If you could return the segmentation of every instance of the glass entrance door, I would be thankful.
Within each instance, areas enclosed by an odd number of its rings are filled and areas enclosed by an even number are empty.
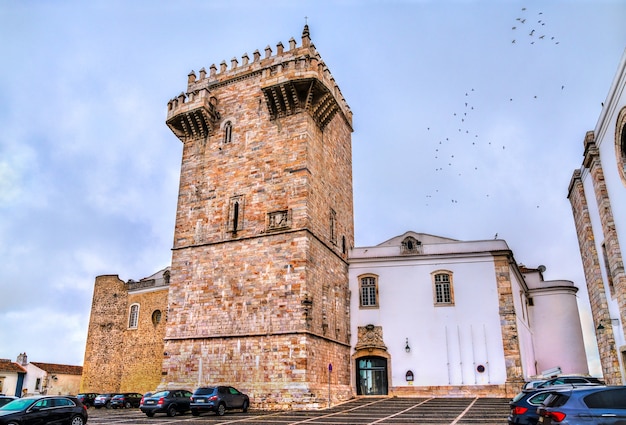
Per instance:
[[[387,378],[387,359],[380,357],[366,357],[357,359],[357,395],[387,395],[388,391]]]

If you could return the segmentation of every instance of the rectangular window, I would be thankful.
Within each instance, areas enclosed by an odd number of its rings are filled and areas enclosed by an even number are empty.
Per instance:
[[[376,278],[370,276],[361,278],[360,299],[362,307],[373,307],[378,305],[377,300],[377,287]]]
[[[435,282],[434,281],[435,293],[435,304],[452,304],[452,293],[451,288],[450,275],[441,273],[434,276]]]
[[[138,324],[138,318],[139,306],[138,304],[134,304],[130,306],[129,323],[128,327],[132,329],[136,329]]]

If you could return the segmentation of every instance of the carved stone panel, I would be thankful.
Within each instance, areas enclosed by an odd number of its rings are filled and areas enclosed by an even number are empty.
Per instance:
[[[356,351],[363,350],[370,350],[376,349],[387,350],[383,340],[382,327],[370,324],[364,327],[358,327],[358,339],[355,348]]]

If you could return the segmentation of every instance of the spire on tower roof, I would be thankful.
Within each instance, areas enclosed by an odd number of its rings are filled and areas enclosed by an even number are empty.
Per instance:
[[[305,24],[302,35],[302,46],[305,47],[309,47],[310,45],[310,36],[308,24]]]

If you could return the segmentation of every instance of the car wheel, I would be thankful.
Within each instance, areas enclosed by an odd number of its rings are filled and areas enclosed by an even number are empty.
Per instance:
[[[222,416],[225,414],[225,409],[226,411],[225,405],[222,403],[221,402],[218,406],[216,413],[217,415]]]
[[[82,416],[76,415],[71,418],[70,425],[84,425],[85,423],[85,422]]]
[[[132,406],[130,402],[126,402],[124,407],[127,408],[131,408]]]
[[[170,405],[167,410],[167,416],[172,417],[173,417],[176,415],[177,411],[176,406],[172,405]]]
[[[149,412],[146,412],[147,417],[152,417],[156,414],[155,413],[151,411],[147,411]]]
[[[111,409],[111,407],[112,407],[110,402],[107,402],[105,406],[107,409]]]
[[[197,410],[193,409],[192,408],[191,413],[194,416],[199,416],[200,414],[201,413]]]
[[[249,406],[249,402],[247,401],[248,400],[244,401],[243,405],[242,410],[244,413],[248,411]]]

